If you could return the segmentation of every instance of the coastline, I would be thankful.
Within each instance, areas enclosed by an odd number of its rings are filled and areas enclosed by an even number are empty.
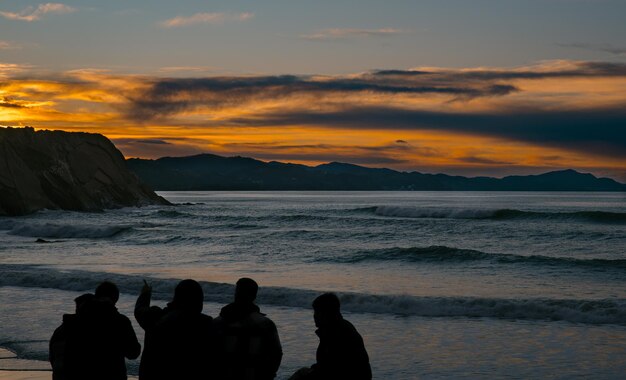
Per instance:
[[[47,361],[35,360],[20,358],[16,353],[5,347],[0,347],[0,374],[3,372],[21,372],[25,371],[46,372],[51,372],[51,366]],[[5,379],[5,376],[0,376],[0,378]]]
[[[52,373],[49,362],[44,361],[21,359],[15,353],[5,348],[0,347],[0,378],[4,380],[48,380],[52,378]]]
[[[52,370],[49,363],[45,361],[25,359],[19,358],[15,353],[8,349],[0,346],[0,379],[5,380],[50,380],[52,377]],[[129,375],[128,380],[137,380],[137,377]]]
[[[52,377],[52,370],[40,370],[36,371],[32,370],[19,370],[0,370],[0,378],[4,380],[50,380]],[[137,377],[129,376],[128,379],[131,380],[137,380]]]
[[[52,372],[48,371],[16,370],[0,370],[0,377],[4,380],[48,380],[52,378]]]
[[[0,378],[4,380],[48,380],[52,378],[52,373],[49,362],[44,361],[21,359],[15,353],[10,350],[0,346]]]

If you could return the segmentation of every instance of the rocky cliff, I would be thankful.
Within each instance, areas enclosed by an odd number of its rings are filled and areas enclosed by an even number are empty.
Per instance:
[[[36,131],[32,128],[0,128],[0,215],[23,215],[42,209],[59,209],[83,211],[96,211],[104,209],[155,204],[169,204],[166,200],[156,194],[127,169],[123,156],[107,138],[98,134],[65,132],[61,131]]]

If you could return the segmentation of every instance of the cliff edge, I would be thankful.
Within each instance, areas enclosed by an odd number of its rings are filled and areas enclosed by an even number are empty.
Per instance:
[[[98,211],[104,209],[169,203],[140,181],[127,167],[123,156],[107,138],[98,134],[55,131],[36,131],[31,127],[23,128],[0,128],[0,215],[23,215],[43,209],[58,209],[82,211]]]

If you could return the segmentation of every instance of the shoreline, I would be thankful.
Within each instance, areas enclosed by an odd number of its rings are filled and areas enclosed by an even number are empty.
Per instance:
[[[36,360],[20,358],[16,353],[5,347],[0,347],[0,379],[5,380],[48,380],[52,379],[52,369],[48,361]],[[137,376],[128,376],[128,380],[137,380]]]
[[[50,380],[52,377],[52,370],[20,370],[22,369],[8,370],[2,369],[0,372],[0,378],[4,380]],[[127,380],[137,380],[137,377],[129,376]]]
[[[51,371],[50,365],[47,361],[39,360],[32,359],[20,358],[17,353],[6,347],[0,346],[0,371],[9,370],[47,370]]]
[[[0,347],[0,378],[4,380],[23,380],[30,379],[34,380],[47,379],[51,379],[52,375],[52,370],[50,365],[47,361],[35,360],[20,358],[16,353],[5,347]]]
[[[52,370],[41,370],[37,371],[29,370],[0,370],[0,377],[4,380],[50,380],[52,377]]]

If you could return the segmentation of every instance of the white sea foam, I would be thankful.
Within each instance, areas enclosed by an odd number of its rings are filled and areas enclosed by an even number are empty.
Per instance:
[[[567,299],[512,299],[461,297],[421,297],[405,295],[378,295],[341,292],[337,293],[342,301],[342,310],[357,313],[369,313],[432,317],[455,317],[561,321],[596,324],[613,324],[626,325],[626,299],[587,300]],[[107,280],[114,281],[123,293],[136,294],[142,285],[143,277],[117,274],[79,271],[57,271],[37,266],[19,265],[0,265],[0,286],[37,287],[82,292],[92,291],[102,281]],[[310,308],[311,303],[321,292],[313,290],[276,287],[264,287],[258,298],[259,304],[303,308]],[[225,303],[230,302],[234,287],[230,284],[208,282],[201,282],[207,302]],[[153,285],[154,299],[169,300],[179,279],[162,279],[152,278],[147,280]]]

